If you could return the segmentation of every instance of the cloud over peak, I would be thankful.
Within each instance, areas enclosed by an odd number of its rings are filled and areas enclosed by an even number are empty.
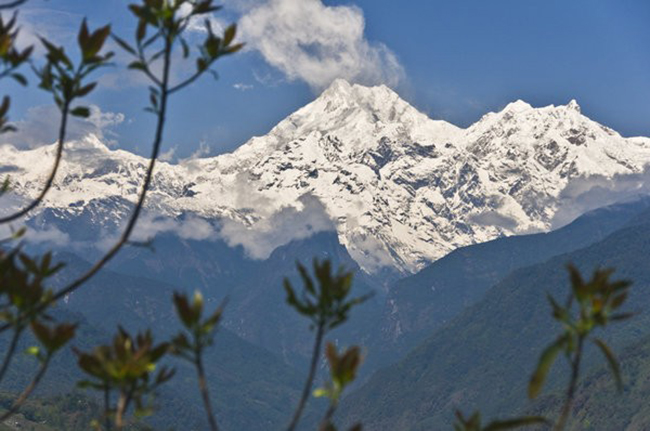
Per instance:
[[[343,78],[349,81],[368,85],[383,84],[394,86],[399,83],[404,73],[403,69],[394,53],[383,44],[370,42],[364,37],[365,22],[362,10],[354,6],[326,6],[319,0],[269,0],[252,7],[241,19],[239,25],[242,36],[250,48],[257,50],[267,62],[284,73],[289,80],[302,80],[316,91],[322,90],[337,78]]]

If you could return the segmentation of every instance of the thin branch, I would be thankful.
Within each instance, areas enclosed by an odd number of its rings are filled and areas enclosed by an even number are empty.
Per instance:
[[[567,391],[565,402],[562,408],[560,417],[553,431],[562,431],[564,430],[572,407],[579,376],[584,340],[584,336],[579,336],[576,355],[571,363],[571,376],[569,385]]]
[[[202,361],[201,353],[197,351],[195,363],[197,370],[199,387],[203,401],[211,431],[218,431],[217,423],[213,412],[208,389]]]
[[[37,373],[29,385],[25,389],[14,403],[10,409],[10,410],[0,417],[0,423],[6,420],[16,413],[31,394],[36,388],[45,374],[47,370],[52,356],[48,354],[42,364]]]
[[[141,70],[145,73],[145,75],[151,79],[153,83],[159,87],[163,87],[163,83],[158,78],[149,68],[143,49],[142,45],[139,41],[137,44],[137,57],[144,66]],[[156,33],[159,34],[161,33]]]
[[[107,384],[104,388],[104,410],[105,431],[110,431],[111,429],[110,410],[110,389],[108,385]]]
[[[6,353],[1,367],[0,368],[0,382],[2,381],[7,371],[12,358],[13,358],[18,342],[23,330],[23,326],[16,327],[8,349]]]
[[[8,3],[2,4],[0,4],[0,10],[9,9],[17,7],[27,2],[29,0],[15,0]]]
[[[200,77],[203,73],[202,71],[199,71],[184,81],[170,88],[168,92],[170,95],[180,90],[194,82],[194,81]]]
[[[301,417],[308,398],[311,392],[318,362],[320,358],[320,352],[322,345],[322,341],[324,334],[324,328],[323,324],[319,324],[317,330],[311,361],[311,363],[308,376],[303,389],[302,395],[291,422],[287,429],[289,431],[294,431],[296,428]]]
[[[332,401],[329,406],[323,418],[319,427],[319,431],[325,431],[327,430],[327,426],[331,423],[331,420],[337,408],[337,403],[334,401]]]
[[[128,406],[128,401],[127,403],[128,398],[126,393],[122,391],[120,394],[117,405],[115,419],[115,425],[117,430],[120,431],[123,429],[123,416]]]
[[[41,203],[53,184],[53,182],[59,168],[62,157],[69,113],[69,100],[64,105],[62,111],[62,116],[59,130],[59,134],[55,159],[55,162],[43,188],[38,196],[28,205],[21,210],[11,215],[0,218],[0,224],[8,223],[16,220],[25,215],[35,208]]]

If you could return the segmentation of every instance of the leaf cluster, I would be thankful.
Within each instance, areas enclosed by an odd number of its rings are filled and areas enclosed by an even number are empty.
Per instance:
[[[80,381],[79,386],[83,388],[90,388],[102,391],[116,390],[121,394],[126,394],[128,399],[134,401],[136,406],[136,414],[144,415],[149,412],[144,403],[145,397],[153,394],[158,387],[172,378],[174,374],[174,369],[164,366],[156,373],[160,361],[170,348],[168,343],[155,344],[150,329],[133,337],[120,326],[111,344],[101,345],[90,352],[74,351],[77,355],[79,368],[92,379]]]
[[[362,361],[360,349],[358,346],[353,346],[339,354],[336,347],[333,343],[329,342],[326,347],[325,354],[329,364],[331,381],[324,388],[316,389],[313,396],[320,397],[328,397],[333,403],[338,403],[343,392],[346,387],[355,380],[358,369]]]
[[[86,96],[93,91],[97,84],[96,82],[86,83],[85,80],[90,73],[103,66],[107,66],[114,54],[110,52],[100,54],[110,33],[110,25],[99,28],[93,32],[89,31],[85,18],[79,29],[77,40],[81,58],[76,66],[61,46],[57,46],[42,36],[40,39],[46,50],[46,65],[40,69],[34,69],[40,80],[40,88],[52,94],[56,104],[62,112],[67,112],[72,102],[77,98]],[[89,108],[80,105],[69,112],[73,115],[85,118],[90,115]]]
[[[29,46],[22,50],[18,49],[16,42],[19,31],[16,21],[18,13],[14,13],[11,18],[7,21],[0,15],[0,79],[6,77],[10,77],[23,86],[27,85],[27,80],[23,74],[17,71],[21,66],[30,60],[31,55],[33,51],[33,46]],[[4,95],[0,109],[0,134],[15,131],[15,127],[9,123],[8,114],[10,106],[10,98]]]
[[[52,253],[47,253],[40,258],[32,258],[18,248],[8,251],[0,251],[0,310],[0,319],[10,325],[20,327],[32,322],[41,315],[39,311],[43,304],[50,302],[54,292],[45,286],[46,280],[56,274],[64,265],[60,263],[56,264],[52,263]]]
[[[186,295],[178,292],[174,293],[173,299],[176,311],[186,331],[180,333],[173,338],[171,345],[173,354],[192,362],[196,360],[195,355],[200,355],[203,350],[213,344],[215,332],[222,315],[223,309],[223,305],[219,306],[212,314],[203,319],[204,301],[202,295],[197,291],[194,295],[191,301]]]
[[[6,22],[1,15],[0,18],[0,78],[6,77],[10,77],[22,85],[27,85],[27,80],[23,74],[17,72],[17,69],[29,60],[33,51],[33,46],[27,47],[21,50],[17,47],[16,43],[19,30],[17,23],[17,13],[14,13],[10,19]]]
[[[575,266],[569,264],[568,269],[570,275],[571,287],[570,295],[563,307],[552,296],[548,296],[552,309],[552,317],[563,325],[563,331],[554,342],[543,351],[528,386],[528,394],[531,399],[538,396],[546,379],[548,373],[559,354],[563,353],[571,362],[575,361],[584,341],[589,340],[602,352],[609,365],[619,390],[623,389],[620,371],[620,367],[614,354],[603,340],[592,336],[593,332],[597,329],[606,327],[609,323],[623,320],[631,317],[633,313],[622,313],[618,311],[627,299],[631,282],[624,280],[610,280],[614,271],[610,269],[597,269],[590,280],[585,281]]]
[[[369,299],[371,295],[366,295],[348,300],[352,287],[353,273],[340,268],[336,274],[332,273],[331,263],[328,259],[320,263],[316,258],[313,263],[313,271],[318,287],[306,269],[300,262],[296,264],[305,289],[299,294],[294,289],[289,279],[285,278],[284,285],[287,303],[299,313],[309,318],[312,322],[312,327],[322,328],[327,331],[336,327],[343,323],[348,319],[351,308]]]
[[[207,36],[197,48],[195,72],[171,88],[163,88],[166,79],[155,74],[154,64],[159,60],[170,56],[176,42],[180,43],[184,60],[190,58],[191,48],[183,34],[193,19],[218,11],[222,7],[213,5],[213,0],[175,0],[171,1],[155,0],[143,0],[141,4],[132,4],[128,7],[138,20],[135,35],[135,45],[113,34],[114,40],[128,53],[136,59],[127,66],[131,69],[140,71],[145,74],[154,85],[150,87],[150,104],[145,110],[157,115],[161,110],[162,90],[171,94],[192,83],[207,71],[217,78],[216,72],[210,68],[217,59],[235,53],[244,46],[239,43],[234,43],[237,28],[234,24],[228,27],[221,37],[216,35],[210,25],[210,21],[206,19],[205,23]],[[189,12],[185,12],[185,6],[189,6]]]
[[[50,325],[42,321],[36,320],[31,322],[31,327],[32,331],[38,340],[44,347],[47,355],[50,356],[65,346],[68,342],[74,338],[76,329],[78,325],[76,324],[65,323]],[[41,354],[40,349],[32,347],[27,352],[37,357],[39,360],[44,361],[46,357]]]

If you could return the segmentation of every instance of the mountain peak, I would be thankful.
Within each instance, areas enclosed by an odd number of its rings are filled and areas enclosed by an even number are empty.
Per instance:
[[[348,81],[342,78],[337,78],[323,91],[322,95],[329,94],[348,94],[353,86]]]
[[[520,99],[516,100],[516,101],[512,102],[507,105],[506,106],[503,111],[516,112],[520,112],[532,109],[532,106],[526,102]]]
[[[366,86],[358,84],[353,84],[341,78],[334,81],[320,96],[317,100],[331,101],[335,100],[347,104],[357,105],[363,107],[381,107],[388,103],[395,103],[401,100],[400,96],[391,89],[385,85],[370,86]]]
[[[579,105],[575,99],[573,99],[566,105],[567,109],[575,111],[579,113],[581,112],[581,109]]]

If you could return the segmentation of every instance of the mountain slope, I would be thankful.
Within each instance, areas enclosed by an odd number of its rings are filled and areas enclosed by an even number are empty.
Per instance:
[[[341,414],[347,424],[360,419],[372,430],[431,430],[448,429],[453,419],[453,412],[457,407],[468,413],[478,408],[488,417],[512,415],[525,406],[527,381],[540,353],[560,329],[552,320],[548,303],[544,298],[547,292],[558,298],[563,298],[568,288],[568,278],[564,265],[571,260],[587,275],[597,266],[616,267],[616,277],[634,280],[628,307],[642,312],[629,321],[615,325],[607,331],[608,341],[616,350],[648,334],[650,299],[650,257],[647,252],[650,242],[650,212],[645,212],[634,224],[617,231],[602,241],[583,249],[551,259],[547,262],[518,270],[488,291],[484,299],[435,332],[400,362],[379,372],[364,386],[344,403]],[[565,382],[567,368],[557,365],[551,373],[548,389],[552,390]],[[586,368],[603,358],[594,350],[586,355]]]
[[[233,245],[242,244],[253,257],[265,257],[278,246],[319,231],[336,229],[340,241],[364,270],[374,273],[387,266],[402,272],[413,272],[459,247],[506,235],[550,229],[558,219],[567,222],[576,214],[563,212],[564,200],[575,201],[575,194],[591,189],[588,179],[611,179],[617,176],[641,174],[650,160],[650,138],[626,138],[582,115],[576,102],[536,109],[518,100],[497,113],[490,113],[466,130],[427,118],[385,86],[367,88],[338,80],[313,102],[284,119],[264,137],[255,137],[234,152],[211,158],[187,160],[176,165],[160,162],[154,178],[148,208],[173,218],[184,213],[219,220],[217,234]],[[44,203],[60,217],[68,219],[86,211],[98,226],[116,225],[127,214],[130,202],[134,202],[147,160],[121,150],[110,150],[92,135],[79,142],[69,143],[56,186]],[[22,152],[8,146],[0,147],[1,171],[11,174],[14,190],[19,196],[35,196],[47,172],[54,148],[50,146]],[[569,187],[578,180],[580,187]]]
[[[401,279],[391,287],[380,322],[381,330],[374,333],[376,337],[370,343],[381,351],[382,360],[394,358],[412,349],[438,328],[481,299],[487,290],[514,270],[542,262],[552,257],[579,249],[600,241],[646,212],[650,206],[650,198],[638,201],[601,208],[585,214],[567,226],[551,232],[502,238],[458,249],[414,275]]]

